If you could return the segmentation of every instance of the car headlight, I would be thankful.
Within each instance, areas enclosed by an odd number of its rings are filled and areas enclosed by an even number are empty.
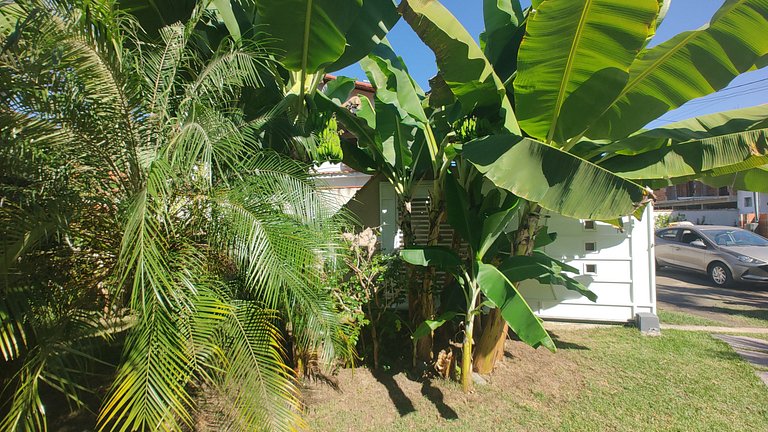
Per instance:
[[[763,264],[764,262],[760,260],[748,256],[742,255],[740,255],[736,258],[741,262],[749,264]]]

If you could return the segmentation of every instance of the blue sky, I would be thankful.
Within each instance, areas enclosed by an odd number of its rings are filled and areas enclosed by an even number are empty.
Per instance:
[[[679,108],[664,115],[650,126],[660,125],[687,118],[720,111],[768,103],[768,67],[760,70],[747,73],[738,77],[725,89],[719,92],[690,102]],[[423,88],[428,89],[428,79],[437,73],[433,53],[419,40],[417,36],[404,21],[400,20],[388,35],[389,39],[395,50],[405,61],[411,73]],[[658,44],[683,31],[696,29],[707,23],[716,10],[722,5],[723,0],[672,0],[671,8],[665,20],[660,27],[652,44]],[[444,5],[456,16],[476,39],[483,29],[482,0],[440,0]],[[336,73],[365,80],[365,75],[358,66],[354,65]],[[531,3],[523,0],[524,7]]]

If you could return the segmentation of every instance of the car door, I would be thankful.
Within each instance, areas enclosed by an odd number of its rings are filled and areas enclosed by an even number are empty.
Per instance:
[[[675,228],[669,228],[657,232],[656,236],[655,253],[657,261],[661,264],[677,265],[674,263],[675,257],[675,253],[674,248],[679,247],[677,240],[679,229]]]
[[[683,228],[678,238],[679,242],[677,248],[674,250],[678,264],[677,265],[694,270],[706,272],[707,266],[712,258],[713,252],[713,248],[710,242],[700,233],[693,229]],[[700,242],[704,244],[706,248],[694,245],[693,242]]]

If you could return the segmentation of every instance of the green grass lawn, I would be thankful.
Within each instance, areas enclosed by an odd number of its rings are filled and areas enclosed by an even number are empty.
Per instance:
[[[740,306],[728,305],[728,307],[720,306],[712,306],[712,312],[706,317],[686,312],[658,309],[658,315],[661,323],[666,324],[686,325],[709,326],[742,327],[768,327],[768,311],[750,306]]]
[[[741,323],[745,326],[754,327],[768,327],[768,311],[762,309],[742,306],[736,307],[732,306],[727,310],[731,317],[731,318]]]
[[[465,396],[454,383],[439,381],[426,384],[409,379],[403,374],[373,376],[368,370],[342,371],[340,377],[341,393],[322,388],[311,393],[309,405],[310,428],[317,431],[465,431],[469,430],[510,431],[747,431],[768,430],[768,388],[761,383],[750,366],[741,360],[727,345],[705,333],[666,330],[660,337],[643,337],[635,329],[616,327],[584,330],[557,329],[554,335],[560,348],[555,354],[542,350],[534,350],[517,342],[508,343],[508,355],[490,378],[490,383]]]
[[[722,322],[715,320],[702,317],[688,313],[683,312],[662,310],[658,309],[658,316],[662,324],[686,325],[703,326],[728,326]]]

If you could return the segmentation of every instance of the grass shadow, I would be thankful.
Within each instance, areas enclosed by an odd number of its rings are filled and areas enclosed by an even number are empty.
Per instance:
[[[586,346],[569,342],[562,340],[560,336],[556,333],[552,331],[548,331],[549,334],[558,349],[573,350],[590,350],[590,348]]]
[[[422,385],[421,390],[421,394],[427,399],[434,404],[440,415],[443,419],[452,420],[458,419],[459,417],[457,412],[444,402],[444,396],[442,392],[439,388],[433,386],[431,380],[425,380]]]
[[[547,331],[558,349],[568,350],[587,351],[591,350],[591,348],[586,346],[566,341],[561,339],[559,335],[553,331]],[[504,352],[504,357],[511,359],[515,358],[512,353],[505,349]],[[508,336],[511,340],[520,341],[520,340],[511,330]]]
[[[416,411],[414,404],[402,390],[394,378],[392,374],[381,371],[373,371],[373,377],[386,388],[389,396],[401,417]]]
[[[765,325],[768,325],[768,311],[764,310],[756,309],[740,309],[720,307],[709,307],[710,311],[721,314],[730,316],[747,318],[761,322]]]

